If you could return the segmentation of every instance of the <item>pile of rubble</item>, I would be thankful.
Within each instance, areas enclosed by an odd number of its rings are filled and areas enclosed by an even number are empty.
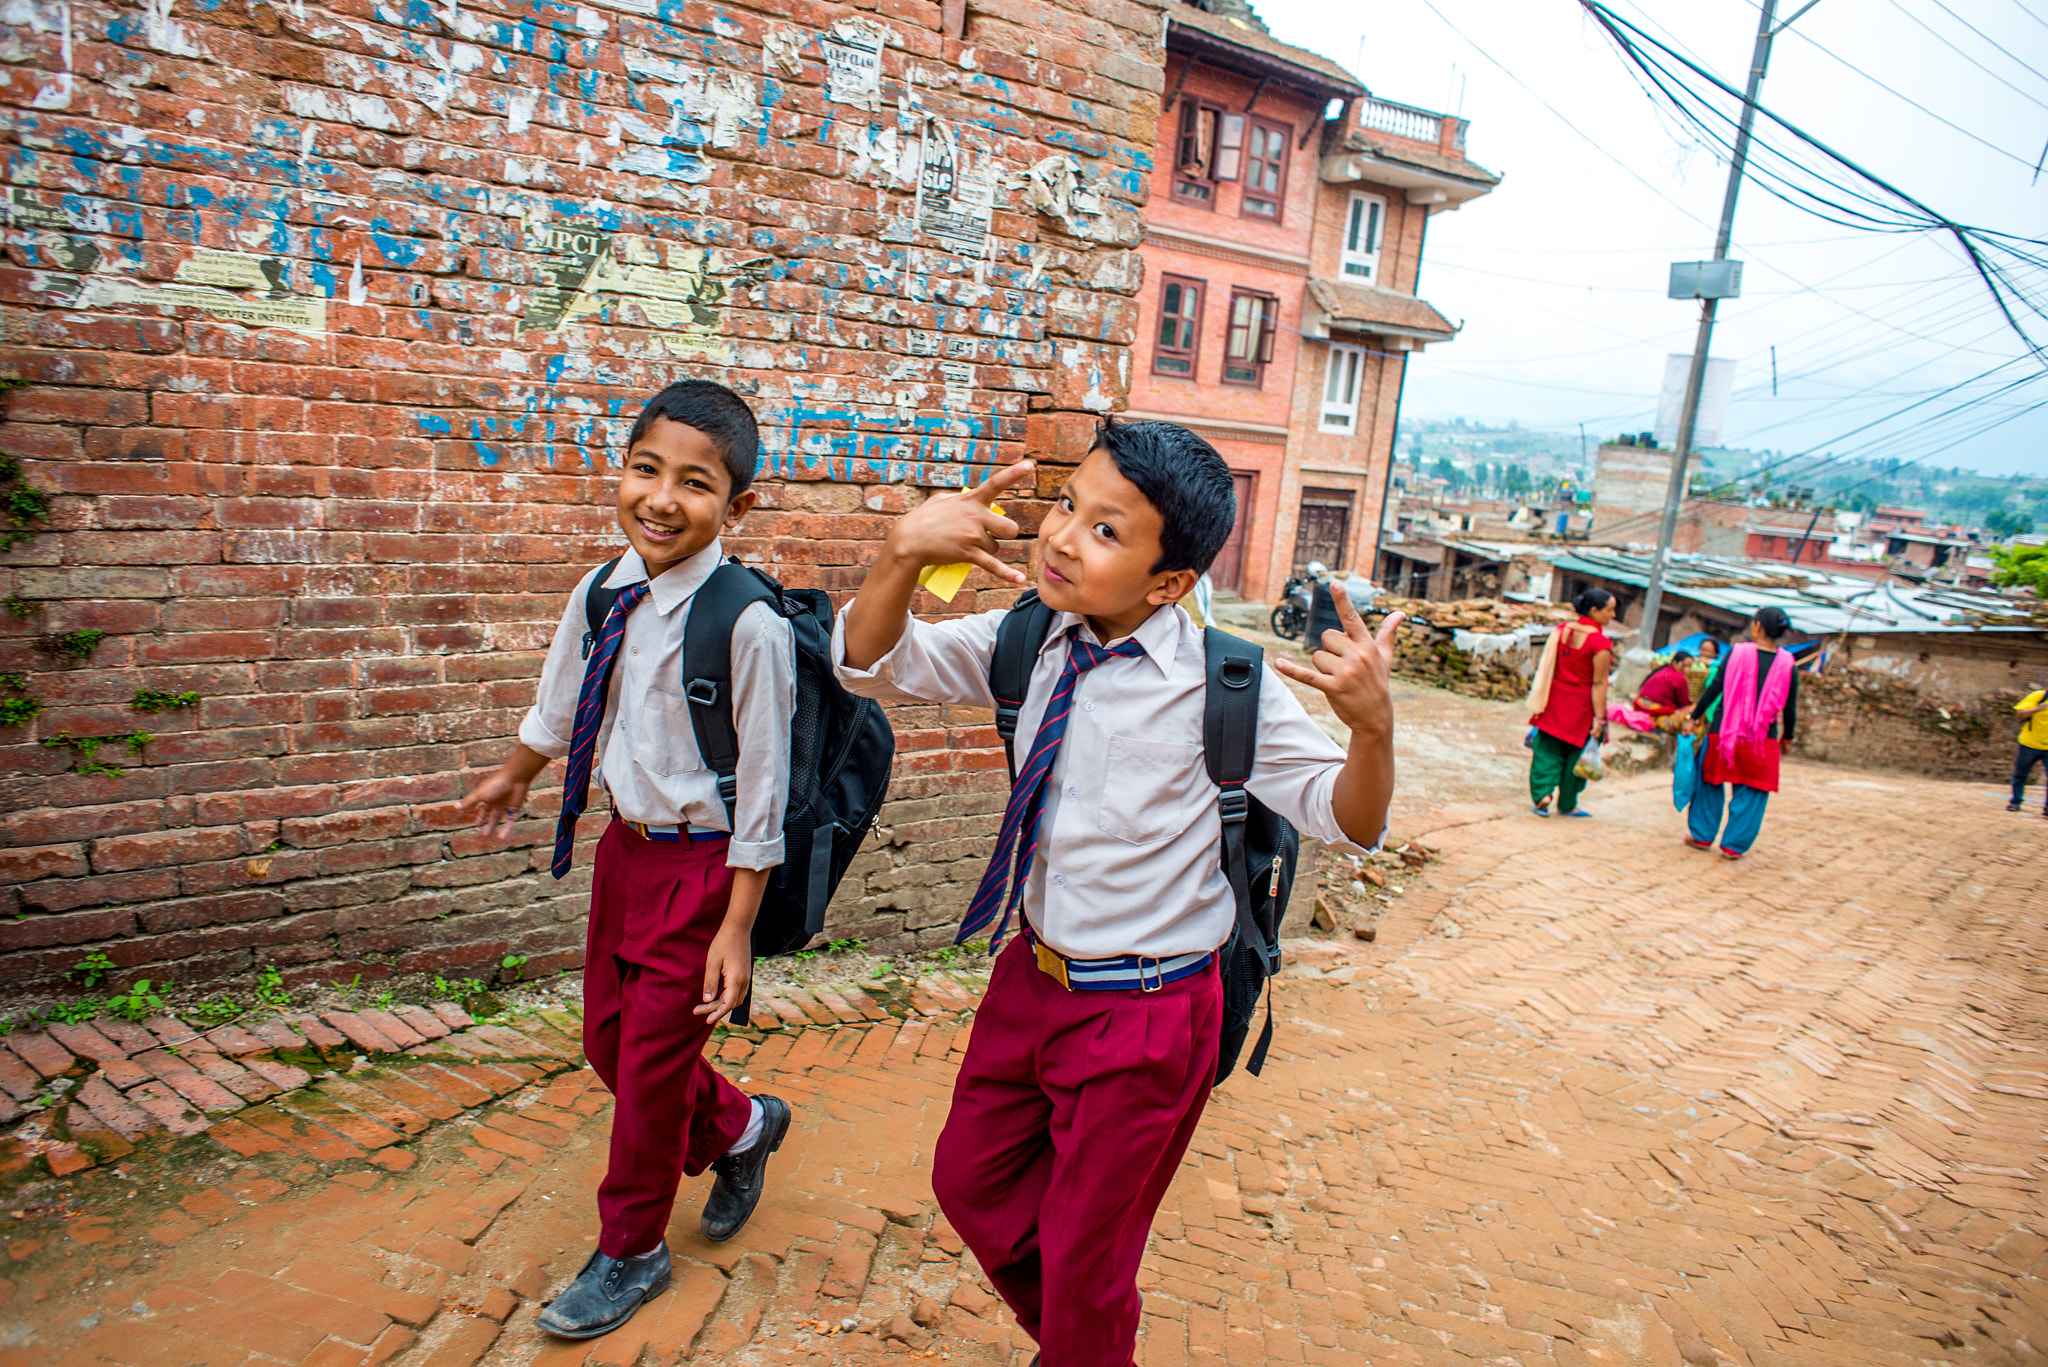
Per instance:
[[[1396,645],[1395,673],[1467,695],[1494,700],[1514,700],[1527,694],[1537,657],[1551,629],[1572,617],[1569,606],[1561,604],[1528,604],[1497,599],[1471,599],[1447,602],[1381,596],[1372,604],[1375,615],[1399,610],[1409,615]]]

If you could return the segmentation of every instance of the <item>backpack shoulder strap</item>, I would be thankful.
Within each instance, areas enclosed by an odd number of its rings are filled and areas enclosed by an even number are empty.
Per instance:
[[[1224,869],[1237,903],[1237,932],[1248,942],[1265,946],[1253,920],[1250,881],[1246,848],[1246,826],[1251,802],[1245,788],[1255,759],[1263,651],[1259,646],[1212,627],[1204,631],[1207,676],[1204,711],[1204,753],[1209,775],[1219,788],[1219,812],[1222,824]]]
[[[694,594],[686,621],[682,665],[685,697],[689,700],[695,738],[703,761],[717,776],[719,793],[731,828],[736,806],[739,744],[733,715],[731,653],[731,637],[739,617],[755,602],[768,601],[781,611],[781,588],[772,578],[748,566],[730,561],[718,566]]]
[[[995,700],[995,724],[1004,746],[1013,784],[1016,776],[1014,741],[1033,666],[1049,633],[1054,615],[1052,610],[1040,601],[1034,590],[1023,595],[1001,622],[989,670],[989,688]]]
[[[585,597],[586,632],[582,640],[581,655],[586,660],[590,657],[596,640],[611,610],[623,590],[606,587],[606,582],[623,557],[615,557],[601,565],[589,582]]]

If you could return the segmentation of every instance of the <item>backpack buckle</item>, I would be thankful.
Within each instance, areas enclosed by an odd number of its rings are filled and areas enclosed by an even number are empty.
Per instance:
[[[586,661],[591,657],[595,642],[596,633],[592,631],[586,631],[583,635],[581,645],[581,658]]]
[[[1248,820],[1249,801],[1243,787],[1234,785],[1220,789],[1218,804],[1223,824],[1241,824]]]
[[[737,778],[736,774],[718,776],[718,789],[721,801],[729,810],[736,801],[737,789]]]
[[[1001,736],[1007,739],[1016,735],[1021,713],[1021,703],[1005,702],[998,699],[995,709],[995,726]]]
[[[1240,690],[1249,686],[1256,675],[1251,661],[1238,657],[1224,659],[1220,668],[1220,680],[1225,686],[1234,690]]]
[[[686,685],[685,696],[693,704],[700,706],[710,706],[716,703],[718,696],[718,688],[715,681],[700,678],[692,680]]]

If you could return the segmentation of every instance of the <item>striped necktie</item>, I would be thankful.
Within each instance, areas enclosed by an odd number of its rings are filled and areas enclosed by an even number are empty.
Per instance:
[[[992,937],[991,952],[999,945],[1021,900],[1039,842],[1038,827],[1043,808],[1043,790],[1066,729],[1079,676],[1113,657],[1136,658],[1145,653],[1134,639],[1110,648],[1099,647],[1076,636],[1070,638],[1069,654],[1035,736],[1033,747],[1013,786],[1001,826],[996,848],[955,941],[962,944],[986,928],[1001,912],[1001,921]]]
[[[571,867],[576,823],[586,807],[598,733],[606,707],[609,681],[629,612],[650,592],[651,582],[644,581],[628,586],[617,599],[590,654],[578,700],[551,869],[554,879],[562,879]]]

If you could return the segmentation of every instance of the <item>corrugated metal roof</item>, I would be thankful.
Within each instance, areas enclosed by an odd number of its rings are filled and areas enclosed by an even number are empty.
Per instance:
[[[1908,587],[1791,566],[1709,556],[1673,554],[1667,566],[1665,593],[1744,617],[1766,606],[1782,607],[1796,630],[1811,636],[1852,630],[1860,633],[1997,631],[2045,634],[2038,628],[2022,625],[1975,625],[1972,616],[2011,614],[2022,610],[2009,598],[1952,587]],[[1556,559],[1557,568],[1646,588],[1651,558],[1625,552],[1587,550]]]

